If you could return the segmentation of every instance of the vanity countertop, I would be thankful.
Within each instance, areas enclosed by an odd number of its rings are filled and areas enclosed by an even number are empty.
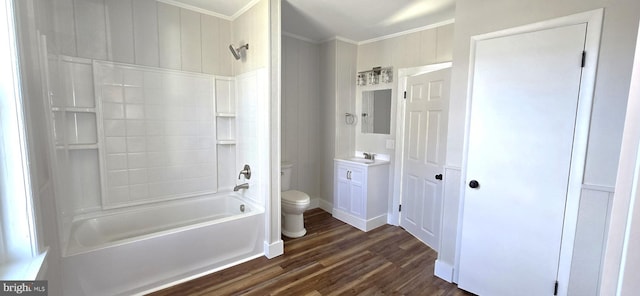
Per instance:
[[[341,162],[369,167],[370,166],[375,166],[387,164],[391,163],[387,160],[377,159],[374,160],[366,159],[358,157],[353,157],[349,158],[336,158],[333,160]]]

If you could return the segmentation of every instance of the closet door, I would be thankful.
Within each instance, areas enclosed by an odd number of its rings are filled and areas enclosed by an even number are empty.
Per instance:
[[[466,169],[466,186],[464,202],[459,274],[459,284],[461,288],[480,295],[553,295],[557,277],[562,233],[582,68],[580,63],[585,42],[586,24],[579,24],[478,41],[476,46]]]

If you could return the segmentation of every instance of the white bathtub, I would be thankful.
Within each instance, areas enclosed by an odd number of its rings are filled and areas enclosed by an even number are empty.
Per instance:
[[[264,227],[264,210],[234,194],[221,195],[200,197],[126,210],[117,211],[93,217],[83,217],[73,221],[69,238],[63,259],[64,279],[64,295],[129,295],[144,292],[177,281],[263,255]]]

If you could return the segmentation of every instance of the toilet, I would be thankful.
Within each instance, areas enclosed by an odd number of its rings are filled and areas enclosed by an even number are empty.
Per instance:
[[[282,171],[281,176],[281,191],[282,229],[282,234],[288,237],[292,238],[303,237],[306,233],[304,226],[303,212],[310,206],[310,198],[307,193],[295,190],[288,190],[290,189],[293,164],[289,163],[282,163],[281,168]]]

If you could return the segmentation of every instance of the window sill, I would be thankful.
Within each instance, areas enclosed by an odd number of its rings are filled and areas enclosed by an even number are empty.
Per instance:
[[[33,257],[29,259],[22,260],[15,262],[8,262],[0,265],[0,280],[19,280],[30,281],[38,279],[38,276],[46,270],[46,258],[48,253],[48,249],[38,255]]]

